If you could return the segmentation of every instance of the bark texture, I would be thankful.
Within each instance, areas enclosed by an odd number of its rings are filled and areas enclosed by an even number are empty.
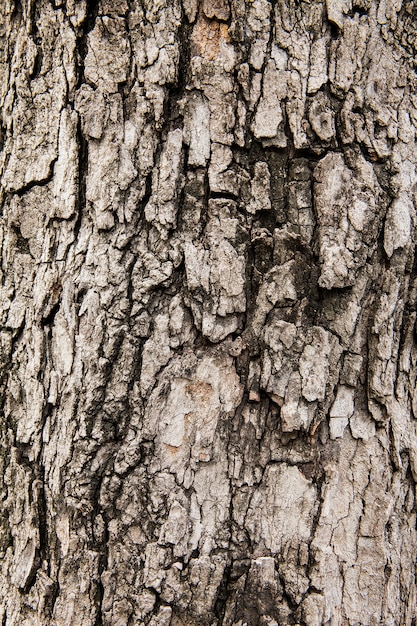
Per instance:
[[[0,622],[7,626],[221,626],[323,626],[411,626],[416,616],[415,554],[417,549],[415,483],[417,475],[416,314],[416,240],[417,10],[413,0],[0,0],[1,338]]]

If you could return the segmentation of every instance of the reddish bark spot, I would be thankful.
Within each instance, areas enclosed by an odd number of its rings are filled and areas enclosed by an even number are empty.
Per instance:
[[[226,42],[230,42],[230,37],[227,25],[212,19],[208,19],[201,13],[194,27],[191,39],[191,51],[193,56],[200,56],[208,60],[214,60],[218,55],[220,47],[220,43],[222,39]]]
[[[187,394],[194,400],[196,400],[200,403],[209,403],[211,400],[212,390],[212,386],[208,383],[201,381],[191,381],[186,385],[185,390]]]

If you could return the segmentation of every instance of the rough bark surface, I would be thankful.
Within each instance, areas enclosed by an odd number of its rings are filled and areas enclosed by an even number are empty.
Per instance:
[[[7,626],[127,626],[360,625],[411,626],[416,616],[415,554],[417,549],[415,483],[417,477],[416,312],[416,240],[417,10],[412,0],[20,0],[0,0],[1,330],[0,334],[1,396],[0,622]]]

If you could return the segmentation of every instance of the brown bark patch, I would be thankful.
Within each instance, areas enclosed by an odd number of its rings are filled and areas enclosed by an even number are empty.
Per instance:
[[[200,381],[192,381],[186,385],[186,392],[193,400],[197,400],[201,402],[211,401],[213,390],[212,386],[208,383]]]
[[[222,38],[226,43],[230,43],[230,37],[227,25],[212,19],[208,19],[201,13],[194,27],[191,39],[191,51],[193,56],[200,56],[208,60],[214,60],[218,55]]]

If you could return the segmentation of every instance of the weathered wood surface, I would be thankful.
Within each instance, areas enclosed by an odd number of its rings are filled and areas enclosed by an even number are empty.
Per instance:
[[[410,626],[415,618],[417,423],[415,316],[416,298],[415,241],[416,237],[417,11],[412,0],[313,0],[309,2],[254,0],[2,0],[0,9],[1,205],[1,395],[0,619],[5,626],[249,625]]]

